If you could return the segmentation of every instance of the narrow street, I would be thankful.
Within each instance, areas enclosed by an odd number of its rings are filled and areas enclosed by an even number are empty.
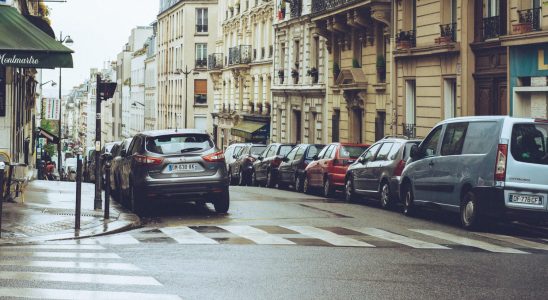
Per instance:
[[[456,216],[449,215],[433,218],[435,214],[425,211],[416,218],[403,217],[398,210],[384,211],[372,202],[348,204],[340,198],[330,199],[274,189],[250,187],[231,187],[232,208],[227,215],[214,214],[212,207],[198,207],[194,204],[164,205],[142,219],[144,227],[126,232],[88,239],[42,243],[38,245],[1,248],[0,294],[22,297],[44,296],[68,299],[84,297],[150,299],[256,299],[345,299],[382,298],[437,299],[456,295],[460,298],[538,299],[547,293],[548,289],[541,279],[548,275],[545,265],[548,260],[548,235],[545,228],[514,224],[496,224],[484,232],[470,233],[459,228]]]

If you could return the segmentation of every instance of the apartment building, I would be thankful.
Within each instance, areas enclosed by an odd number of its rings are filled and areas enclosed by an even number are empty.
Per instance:
[[[132,136],[139,132],[143,131],[145,126],[145,62],[147,54],[147,43],[144,47],[134,52],[131,61],[131,81],[130,85],[131,91],[130,93],[131,97],[129,105],[130,116],[129,125],[129,131]]]
[[[144,62],[145,64],[145,80],[144,84],[145,92],[144,106],[145,111],[144,114],[145,130],[153,130],[157,129],[158,108],[157,95],[157,80],[156,49],[156,36],[154,33],[147,42],[148,47],[147,48],[146,58]],[[154,32],[156,32],[156,22],[153,24]]]

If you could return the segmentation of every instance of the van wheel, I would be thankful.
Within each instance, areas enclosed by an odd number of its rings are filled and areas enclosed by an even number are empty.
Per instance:
[[[460,215],[461,223],[462,227],[468,230],[474,230],[479,229],[483,225],[481,221],[482,221],[479,211],[478,203],[475,196],[474,192],[468,191],[463,197],[461,202]]]
[[[384,181],[381,185],[380,194],[380,199],[381,207],[385,209],[386,209],[390,208],[392,204],[391,193],[390,188],[388,182]]]
[[[403,214],[407,216],[413,216],[415,212],[416,209],[414,205],[414,196],[412,190],[411,184],[409,183],[404,186],[403,198],[404,196],[403,210]]]
[[[227,187],[223,192],[216,195],[215,195],[213,203],[216,212],[219,213],[227,213],[229,208],[230,199],[229,190]]]

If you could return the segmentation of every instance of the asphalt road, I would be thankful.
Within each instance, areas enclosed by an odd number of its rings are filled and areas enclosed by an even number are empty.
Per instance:
[[[234,186],[231,190],[231,208],[228,215],[216,215],[211,206],[197,206],[193,204],[162,204],[147,217],[143,218],[145,227],[115,235],[78,241],[65,241],[32,247],[0,248],[0,296],[78,299],[92,298],[139,299],[274,299],[449,299],[461,298],[482,299],[544,299],[548,293],[548,237],[545,228],[513,224],[495,224],[483,232],[472,233],[459,229],[457,216],[424,211],[416,218],[405,217],[396,210],[384,211],[374,201],[348,205],[341,199],[329,199],[273,189]]]

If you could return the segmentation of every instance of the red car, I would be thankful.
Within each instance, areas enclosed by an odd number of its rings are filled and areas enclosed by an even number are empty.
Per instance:
[[[332,143],[323,148],[323,149],[306,168],[304,177],[303,190],[306,193],[310,193],[312,189],[321,187],[323,191],[323,195],[327,197],[331,196],[335,190],[344,188],[345,184],[345,176],[348,166],[354,162],[364,151],[368,149],[369,145],[363,144],[341,143]]]

